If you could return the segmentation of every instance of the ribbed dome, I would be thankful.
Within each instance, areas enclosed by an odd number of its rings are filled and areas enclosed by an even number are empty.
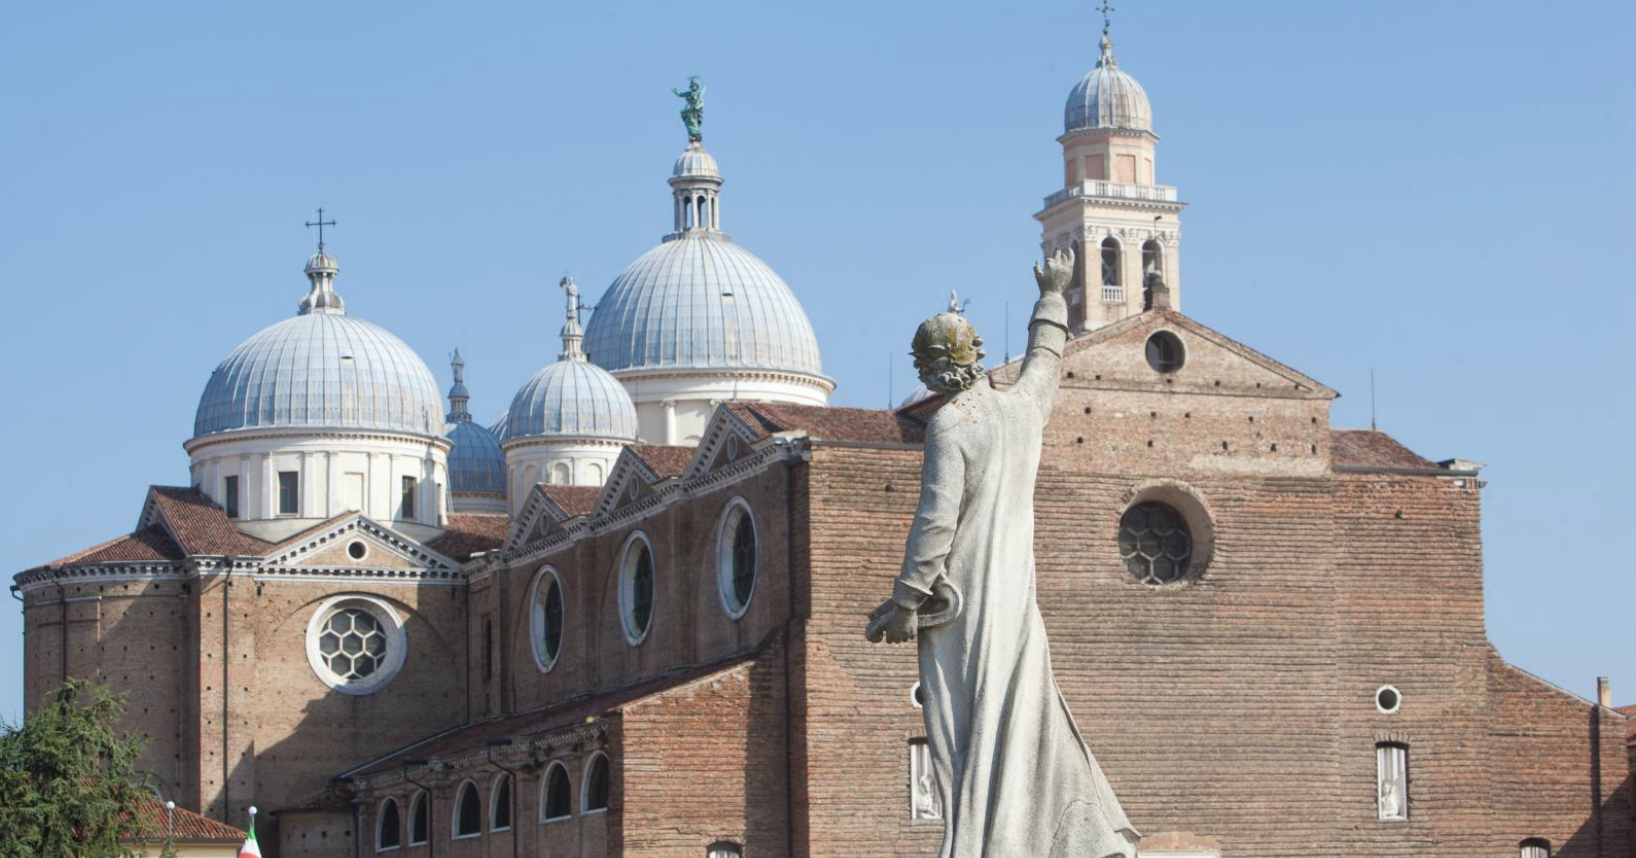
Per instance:
[[[704,148],[701,142],[693,140],[678,158],[673,169],[673,177],[702,178],[721,178],[716,160]]]
[[[509,411],[504,437],[508,441],[526,437],[551,436],[587,437],[632,442],[637,438],[638,426],[635,408],[624,387],[605,370],[582,359],[562,359],[539,370],[516,394]]]
[[[806,314],[788,286],[769,266],[716,231],[692,231],[675,236],[640,256],[619,275],[598,304],[586,330],[585,348],[593,362],[611,371],[657,368],[749,368],[822,375],[817,341]]]
[[[434,378],[424,362],[407,344],[378,326],[336,311],[307,313],[276,323],[244,341],[225,358],[210,377],[196,412],[195,436],[248,428],[297,427],[385,430],[437,437],[444,425],[441,399]]]
[[[1119,69],[1112,53],[1110,39],[1104,34],[1101,43],[1102,54],[1095,68],[1083,77],[1070,93],[1065,108],[1065,133],[1101,128],[1152,131],[1151,107],[1144,90],[1134,78]]]
[[[473,492],[502,494],[506,493],[505,458],[498,439],[489,429],[469,419],[449,423],[444,434],[453,444],[448,460],[450,491],[456,493]]]

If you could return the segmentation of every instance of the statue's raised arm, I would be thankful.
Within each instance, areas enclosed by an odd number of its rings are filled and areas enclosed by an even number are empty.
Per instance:
[[[687,129],[689,141],[694,142],[702,141],[702,128],[704,97],[705,90],[696,75],[689,78],[689,88],[685,91],[673,89],[673,94],[684,99],[686,103],[680,112],[680,114]]]

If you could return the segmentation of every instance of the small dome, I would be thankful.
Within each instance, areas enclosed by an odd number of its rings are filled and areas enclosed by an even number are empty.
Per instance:
[[[635,408],[624,387],[605,370],[585,360],[569,358],[557,361],[541,369],[518,391],[509,410],[504,437],[508,441],[526,437],[553,436],[587,437],[632,442],[637,438],[638,426]]]
[[[1144,90],[1133,77],[1119,69],[1112,53],[1110,40],[1105,34],[1101,41],[1102,54],[1095,68],[1083,77],[1070,93],[1065,108],[1065,133],[1106,128],[1145,131],[1152,132],[1152,117],[1150,104]]]
[[[436,383],[426,364],[407,344],[379,326],[338,312],[311,312],[276,323],[244,341],[225,358],[210,376],[196,412],[195,437],[244,428],[301,427],[386,430],[429,436],[440,435],[445,420]]]
[[[498,439],[489,429],[467,418],[449,423],[444,434],[454,445],[448,456],[450,491],[454,493],[470,492],[500,494],[506,493],[506,469],[505,458]]]
[[[338,266],[335,259],[321,249],[310,257],[305,267],[305,271],[310,274],[320,272],[338,273]]]
[[[721,177],[716,160],[705,149],[700,141],[691,141],[676,161],[673,170],[673,178],[707,178],[720,179]]]
[[[694,231],[675,236],[639,257],[616,278],[598,305],[586,329],[585,348],[593,362],[610,371],[645,369],[728,368],[769,369],[820,376],[822,371],[818,345],[811,323],[792,291],[770,267],[717,231]]]

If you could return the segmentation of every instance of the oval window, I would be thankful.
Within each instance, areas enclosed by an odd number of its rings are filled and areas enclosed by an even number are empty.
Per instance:
[[[735,498],[729,505],[718,531],[717,548],[718,585],[724,608],[732,618],[737,619],[744,614],[753,595],[757,572],[758,548],[755,523],[747,503],[741,498]]]
[[[644,534],[637,533],[628,541],[621,563],[619,597],[622,627],[628,643],[634,646],[642,642],[651,627],[655,590],[655,569],[651,548]]]
[[[552,567],[545,567],[538,573],[533,588],[530,623],[533,650],[537,665],[541,671],[548,671],[552,668],[560,653],[563,635],[564,615],[564,601],[560,579]]]

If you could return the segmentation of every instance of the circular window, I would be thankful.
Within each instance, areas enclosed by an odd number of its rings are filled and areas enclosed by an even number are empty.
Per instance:
[[[1401,694],[1394,686],[1386,685],[1378,689],[1375,696],[1375,704],[1380,712],[1387,714],[1392,714],[1398,711],[1402,702]]]
[[[644,534],[636,532],[627,542],[621,558],[619,589],[619,602],[622,628],[628,643],[634,646],[642,642],[651,627],[655,589],[655,574],[652,550]]]
[[[924,706],[924,694],[921,682],[915,682],[911,689],[910,696],[910,702],[913,708],[921,710]]]
[[[307,641],[309,664],[322,682],[331,688],[350,694],[371,694],[390,682],[405,662],[406,640],[401,621],[391,607],[381,600],[364,596],[347,596],[328,600],[320,606],[309,623]]]
[[[1128,572],[1141,583],[1156,585],[1176,583],[1185,576],[1192,558],[1193,540],[1185,519],[1173,507],[1163,503],[1150,501],[1132,505],[1121,517],[1118,544]]]
[[[367,557],[369,552],[367,544],[360,540],[354,540],[348,544],[347,549],[348,556],[355,560],[361,561]]]
[[[1181,341],[1173,332],[1162,330],[1156,332],[1147,339],[1145,351],[1147,361],[1152,369],[1161,373],[1174,373],[1183,366],[1185,359],[1185,352]]]
[[[735,497],[729,504],[718,527],[717,550],[718,587],[724,608],[733,619],[738,619],[745,613],[754,591],[757,566],[758,543],[754,520],[746,501]]]
[[[549,671],[559,656],[563,637],[564,613],[564,602],[560,580],[555,570],[548,566],[541,569],[535,579],[532,589],[530,620],[531,637],[534,655],[538,668],[543,672]]]

